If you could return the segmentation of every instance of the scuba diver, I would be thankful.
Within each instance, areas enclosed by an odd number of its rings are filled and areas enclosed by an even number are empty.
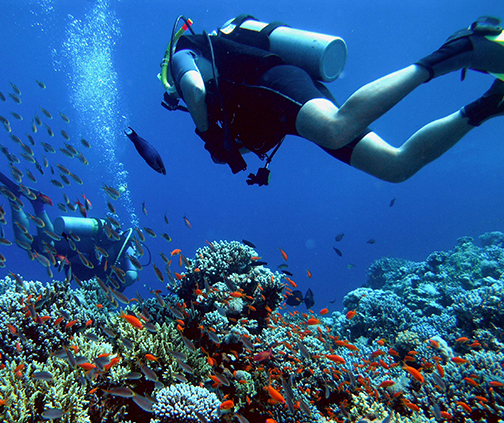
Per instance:
[[[250,174],[247,184],[267,185],[269,181],[269,163],[286,135],[297,135],[315,143],[339,160],[380,179],[391,182],[402,182],[447,151],[471,130],[487,120],[504,114],[504,34],[497,18],[481,17],[468,28],[454,33],[438,50],[407,67],[361,87],[340,107],[323,83],[335,80],[343,68],[346,60],[346,44],[339,38],[293,29],[279,23],[265,24],[248,15],[242,15],[227,22],[214,34],[195,34],[191,27],[191,21],[181,16],[176,22],[159,77],[167,91],[162,104],[168,110],[188,110],[196,126],[196,133],[202,138],[215,163],[228,163],[233,173],[245,170],[247,165],[241,153],[252,151],[262,159],[267,158],[266,164],[256,175]],[[367,127],[420,85],[445,74],[461,70],[463,77],[467,69],[491,74],[497,78],[483,96],[448,116],[427,124],[396,149]],[[186,24],[176,32],[180,18]],[[180,97],[188,107],[177,105]],[[188,29],[192,32],[188,36],[183,33]]]
[[[119,234],[111,229],[103,219],[65,216],[59,216],[52,222],[45,209],[46,204],[53,204],[49,198],[35,189],[17,185],[0,171],[0,188],[3,194],[7,194],[12,214],[13,227],[16,244],[27,251],[31,259],[36,259],[46,266],[51,277],[50,264],[58,266],[60,270],[65,268],[68,280],[74,279],[80,286],[80,281],[98,277],[117,291],[121,292],[128,286],[133,284],[138,278],[138,273],[130,258],[135,256],[132,240],[132,232],[131,228]],[[19,199],[22,195],[29,199],[34,211],[34,215],[27,213],[19,203]],[[28,231],[30,219],[34,222],[37,228],[37,236],[32,236]]]

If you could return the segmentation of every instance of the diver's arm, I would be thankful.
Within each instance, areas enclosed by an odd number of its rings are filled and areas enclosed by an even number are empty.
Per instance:
[[[172,75],[175,81],[179,93],[186,104],[193,120],[197,128],[200,132],[204,132],[209,128],[208,113],[207,105],[205,101],[206,97],[206,92],[204,80],[196,63],[195,58],[196,54],[190,50],[181,50],[173,55]]]
[[[207,130],[209,126],[207,105],[205,101],[206,95],[206,91],[203,79],[201,75],[198,71],[190,70],[183,75],[180,81],[180,87],[182,91],[183,98],[188,108],[194,122],[199,131],[203,132]]]

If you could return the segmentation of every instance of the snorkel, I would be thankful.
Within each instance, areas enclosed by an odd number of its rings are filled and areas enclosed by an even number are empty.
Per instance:
[[[172,31],[172,35],[169,43],[166,49],[164,57],[161,63],[161,72],[162,73],[158,74],[158,78],[161,82],[167,93],[171,95],[176,95],[176,89],[174,84],[169,82],[169,78],[171,81],[171,71],[169,74],[169,70],[171,70],[171,61],[175,46],[177,42],[186,30],[190,29],[193,34],[193,30],[189,27],[193,24],[193,21],[181,15],[176,20]],[[176,29],[181,19],[185,22],[183,26],[176,31]]]

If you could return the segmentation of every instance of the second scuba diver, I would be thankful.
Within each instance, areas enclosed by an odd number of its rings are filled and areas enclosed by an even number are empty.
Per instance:
[[[30,193],[21,191],[19,187],[0,171],[0,187],[16,197],[9,202],[11,208],[14,234],[17,245],[26,250],[33,259],[37,259],[46,265],[55,265],[61,269],[65,268],[69,280],[74,279],[79,285],[81,280],[93,279],[95,275],[120,293],[128,286],[132,285],[138,278],[138,274],[129,257],[136,254],[132,241],[132,228],[119,234],[111,229],[104,220],[95,218],[60,216],[52,222],[45,209],[46,202],[51,201],[37,190],[29,189]],[[16,199],[23,195],[29,199],[34,210],[34,216],[28,214],[18,205]],[[32,236],[27,230],[32,219],[37,227],[37,236]]]

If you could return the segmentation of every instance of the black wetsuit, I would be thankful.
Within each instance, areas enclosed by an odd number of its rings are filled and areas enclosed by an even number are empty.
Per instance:
[[[177,44],[176,51],[189,50],[212,61],[211,42],[217,70],[219,90],[213,80],[205,81],[210,125],[218,121],[221,126],[225,124],[223,116],[225,110],[232,140],[256,154],[261,158],[287,135],[299,135],[295,125],[298,112],[307,101],[316,98],[325,98],[335,103],[334,97],[324,85],[312,79],[308,73],[296,66],[286,65],[280,57],[266,50],[219,36],[189,35],[181,37]],[[323,149],[336,158],[349,164],[353,148],[370,130],[366,130],[357,138],[342,148],[335,150]]]

